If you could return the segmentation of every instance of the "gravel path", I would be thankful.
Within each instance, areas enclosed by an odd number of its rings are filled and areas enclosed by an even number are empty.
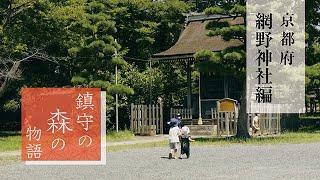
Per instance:
[[[125,141],[115,142],[108,142],[107,140],[107,147],[114,146],[125,145],[129,145],[140,144],[154,142],[160,142],[168,139],[168,135],[157,135],[153,136],[135,136],[133,139]]]
[[[100,179],[182,179],[320,179],[320,143],[315,143],[311,144],[264,145],[260,146],[245,145],[213,146],[192,147],[191,158],[187,159],[167,160],[168,148],[153,148],[121,152],[107,153],[107,166],[27,166],[20,163],[5,165],[0,166],[0,179]]]
[[[21,152],[19,149],[18,151],[14,151],[0,152],[0,158],[3,157],[14,156],[18,156],[22,153]]]

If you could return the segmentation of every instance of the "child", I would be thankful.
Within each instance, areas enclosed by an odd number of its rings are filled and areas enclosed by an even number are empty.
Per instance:
[[[169,159],[173,159],[171,158],[177,159],[177,152],[179,145],[179,137],[181,134],[181,132],[178,126],[178,123],[172,123],[169,131],[169,144],[170,148]]]
[[[191,157],[190,156],[190,141],[194,141],[189,134],[190,133],[190,129],[186,126],[182,124],[180,125],[182,126],[181,131],[182,135],[181,136],[181,150],[180,159],[181,159],[183,154],[186,154],[187,158]]]

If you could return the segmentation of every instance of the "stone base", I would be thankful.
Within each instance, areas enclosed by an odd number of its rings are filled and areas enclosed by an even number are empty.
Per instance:
[[[190,130],[190,134],[191,136],[194,135],[216,135],[217,133],[217,125],[188,125],[188,126]]]

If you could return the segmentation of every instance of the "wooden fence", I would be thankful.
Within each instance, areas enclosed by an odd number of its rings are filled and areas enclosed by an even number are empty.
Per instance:
[[[176,108],[171,108],[170,111],[170,119],[172,118],[176,118],[177,114],[181,114],[181,120],[184,122],[190,122],[191,125],[193,125],[192,116],[192,109]]]
[[[237,118],[238,118],[235,112],[219,112],[213,111],[211,112],[215,112],[217,121],[217,136],[221,136],[223,135],[228,136],[232,136],[236,135],[237,131]]]
[[[134,134],[144,135],[148,135],[163,134],[163,108],[162,104],[150,105],[137,105],[131,104],[131,120],[130,127]]]
[[[270,113],[268,114],[263,113],[259,114],[259,121],[260,131],[262,135],[265,135],[278,134],[281,132],[280,119],[280,113]],[[248,117],[249,121],[248,122],[248,127],[252,127],[251,126],[253,123],[253,119],[254,115],[253,114],[249,114]]]
[[[211,115],[212,125],[218,125],[218,112],[216,108],[211,108]]]
[[[305,113],[308,114],[315,114],[320,113],[320,100],[311,100],[311,101],[306,103],[305,107],[306,111]]]
[[[217,109],[213,108],[211,110],[211,117],[210,121],[208,125],[212,125],[213,129],[213,131],[216,131],[217,136],[232,136],[236,135],[237,131],[238,113],[238,112],[221,111],[217,111]],[[267,135],[278,134],[281,132],[280,121],[280,114],[263,114],[261,113],[259,117],[259,122],[260,130],[262,135]],[[192,119],[192,113],[191,109],[175,109],[171,108],[170,115],[171,118],[176,116],[179,112],[182,116],[182,122],[190,122],[189,124],[194,125]],[[253,114],[248,114],[248,129],[250,128],[253,120]]]

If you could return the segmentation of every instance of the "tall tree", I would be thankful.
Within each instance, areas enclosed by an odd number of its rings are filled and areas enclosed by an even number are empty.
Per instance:
[[[8,0],[0,2],[0,84],[0,98],[4,92],[10,81],[10,80],[19,78],[21,73],[20,70],[21,63],[29,60],[37,56],[38,52],[31,53],[26,49],[28,48],[26,44],[22,42],[18,42],[14,36],[20,36],[20,38],[24,38],[24,37],[22,32],[16,33],[18,29],[22,28],[21,25],[16,23],[16,19],[27,11],[34,5],[35,1],[19,1]]]
[[[5,75],[0,80],[2,87],[6,87],[5,95],[0,98],[1,105],[4,101],[6,110],[11,109],[18,110],[19,98],[19,89],[24,86],[31,87],[59,87],[63,86],[98,87],[108,91],[107,104],[109,127],[113,126],[114,109],[115,105],[113,94],[120,94],[119,104],[120,118],[125,125],[128,121],[128,106],[131,102],[142,103],[149,102],[149,89],[153,88],[153,101],[159,96],[164,88],[160,82],[173,77],[164,76],[163,69],[155,67],[149,69],[145,62],[137,69],[137,63],[132,61],[128,63],[123,60],[124,55],[129,57],[147,59],[154,53],[166,49],[178,38],[184,19],[182,13],[188,11],[188,5],[181,1],[177,0],[158,1],[130,0],[113,0],[109,1],[101,0],[6,0],[0,2],[0,15],[1,20],[0,33],[0,56],[2,61],[5,57],[10,60],[0,65],[1,73]],[[18,67],[11,64],[13,59],[17,62],[21,60],[29,63],[19,64],[18,68],[13,68],[14,74],[8,67]],[[115,85],[115,64],[119,68],[118,77],[118,85]],[[12,80],[10,84],[2,82],[8,78],[13,79],[14,75],[21,78]],[[41,61],[35,61],[39,58],[47,59],[53,62]],[[170,93],[175,93],[169,84],[164,89],[171,89]],[[138,92],[135,97],[129,98],[134,91]],[[143,82],[136,78],[142,77]]]
[[[245,68],[246,60],[245,56],[246,38],[246,29],[245,24],[235,25],[230,25],[229,23],[219,22],[210,22],[207,26],[209,36],[215,36],[220,35],[226,40],[237,39],[241,41],[243,45],[236,47],[228,48],[220,52],[202,51],[195,54],[195,59],[208,59],[204,62],[199,62],[197,65],[200,71],[212,71],[218,74],[232,74],[241,81],[243,85],[242,90],[240,102],[240,109],[239,118],[237,126],[237,136],[246,138],[249,137],[247,125],[246,102],[246,93]],[[242,1],[226,2],[221,1],[220,5],[208,8],[203,11],[207,14],[220,14],[236,16],[244,18],[243,19],[246,23],[246,9],[245,2]]]
[[[320,0],[307,0],[306,3],[306,38],[307,36],[306,43],[306,66],[307,64],[306,71],[306,85],[307,85],[306,89],[307,93],[311,91],[315,88],[320,88],[320,74],[319,76],[320,68],[320,36],[319,38],[320,32]]]
[[[36,63],[40,64],[45,63],[55,67],[59,63],[61,59],[51,57],[48,52],[48,48],[56,38],[56,36],[52,36],[52,32],[58,32],[52,20],[46,18],[46,13],[48,13],[49,5],[45,0],[41,1],[33,0],[5,0],[0,2],[0,97],[5,98],[3,97],[4,93],[11,94],[7,90],[11,83],[17,80],[21,81],[26,72],[25,69],[30,67]]]
[[[230,73],[235,72],[243,81],[245,78],[245,51],[246,43],[245,36],[246,34],[245,29],[245,25],[241,25],[231,26],[227,24],[220,23],[216,24],[207,25],[209,31],[208,36],[221,35],[225,40],[236,39],[242,41],[245,45],[234,48],[230,48],[218,53],[207,51],[200,52],[195,55],[198,60],[204,57],[210,61],[198,64],[200,70],[211,70],[220,73]],[[311,66],[307,68],[307,78],[308,90],[312,87],[319,87],[320,83],[319,74],[319,56],[320,52],[319,39],[319,33],[320,5],[319,0],[314,1],[308,0],[306,3],[306,31],[307,35],[306,46],[306,64]],[[215,6],[205,9],[205,13],[210,14],[224,14],[241,16],[246,23],[246,13],[245,0],[241,1],[235,1],[235,3],[221,2],[220,6]],[[247,127],[246,104],[246,91],[245,82],[243,82],[242,94],[237,136],[242,137],[249,137]]]

